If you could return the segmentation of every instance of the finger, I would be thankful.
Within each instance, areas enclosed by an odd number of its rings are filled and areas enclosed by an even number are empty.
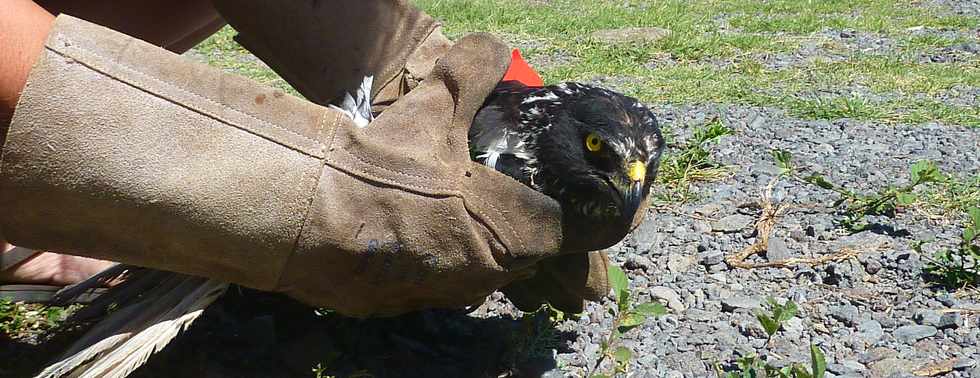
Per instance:
[[[473,118],[493,89],[503,77],[510,63],[510,53],[506,45],[498,39],[487,33],[474,33],[461,38],[436,64],[430,76],[429,82],[442,82],[454,101],[454,124],[452,140],[466,140],[466,133]]]

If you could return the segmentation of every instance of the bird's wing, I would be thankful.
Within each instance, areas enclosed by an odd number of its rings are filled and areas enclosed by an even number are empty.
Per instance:
[[[521,130],[521,104],[526,95],[533,89],[515,81],[506,81],[498,84],[476,115],[469,131],[469,145],[472,159],[527,184],[531,183],[526,169],[528,162],[533,159],[533,153],[525,143],[526,133]]]
[[[107,273],[117,276],[129,271],[124,282],[112,288],[87,307],[72,316],[69,322],[104,316],[99,322],[73,344],[58,360],[47,367],[38,377],[124,377],[146,362],[150,355],[160,350],[202,314],[204,309],[226,291],[228,283],[215,280],[156,270],[117,265]],[[93,280],[75,287],[77,292],[98,282]],[[103,274],[102,281],[113,278]]]
[[[530,155],[522,135],[517,130],[517,122],[515,118],[516,108],[508,108],[510,102],[488,102],[476,115],[469,131],[469,146],[472,159],[522,182],[527,183],[529,178],[524,170]]]

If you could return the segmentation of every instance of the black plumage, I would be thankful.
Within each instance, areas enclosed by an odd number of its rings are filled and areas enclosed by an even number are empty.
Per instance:
[[[591,221],[632,220],[641,203],[646,197],[655,178],[664,143],[657,120],[650,110],[635,99],[606,89],[580,83],[565,83],[542,87],[528,87],[516,82],[504,82],[495,89],[476,116],[469,132],[469,143],[472,158],[558,200],[563,208]]]

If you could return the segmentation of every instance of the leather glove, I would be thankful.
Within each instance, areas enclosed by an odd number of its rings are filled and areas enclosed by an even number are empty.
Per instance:
[[[445,54],[453,44],[441,34],[439,22],[404,0],[327,1],[323,2],[264,0],[213,0],[213,4],[225,20],[238,31],[237,41],[267,64],[309,100],[326,105],[336,98],[357,89],[365,76],[373,76],[371,96],[375,112],[379,112],[413,88],[429,74],[437,58]]]
[[[380,111],[416,86],[422,77],[429,74],[437,58],[449,50],[452,45],[441,33],[438,22],[405,1],[390,0],[317,2],[258,0],[214,0],[215,7],[238,32],[236,39],[288,81],[305,97],[321,104],[327,104],[334,98],[347,92],[353,92],[366,74],[375,77],[372,98],[375,111]],[[538,273],[530,279],[512,283],[501,290],[523,311],[533,311],[546,302],[565,312],[581,312],[584,300],[597,300],[609,293],[607,276],[608,258],[603,251],[584,254],[562,255],[544,259],[537,266]],[[580,235],[595,236],[596,230],[589,225],[580,225],[588,231]],[[593,240],[583,240],[575,243],[583,251]],[[612,235],[595,240],[621,239]],[[620,228],[611,230],[612,234],[625,232]]]
[[[351,316],[391,315],[429,307],[458,308],[478,301],[498,287],[533,276],[537,260],[577,248],[563,244],[562,232],[571,232],[555,201],[468,159],[466,133],[471,118],[507,67],[509,55],[504,45],[486,34],[464,38],[436,63],[427,79],[363,130],[356,127],[344,114],[187,60],[147,43],[63,14],[56,21],[41,56],[31,72],[12,121],[0,164],[0,205],[10,213],[0,220],[4,235],[20,246],[54,250],[228,281],[263,290],[283,292],[309,304],[328,307]]]

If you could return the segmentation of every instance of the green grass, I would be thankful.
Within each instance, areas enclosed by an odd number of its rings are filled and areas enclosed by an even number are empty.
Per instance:
[[[197,53],[207,64],[251,78],[259,82],[285,91],[295,95],[299,95],[287,82],[253,56],[233,39],[236,33],[231,27],[226,27],[221,30],[194,48]]]
[[[647,102],[686,104],[725,103],[783,108],[791,115],[806,119],[850,118],[887,125],[900,123],[915,124],[934,121],[952,125],[980,126],[980,108],[944,103],[943,96],[955,86],[980,86],[980,57],[965,55],[960,62],[948,63],[922,63],[920,57],[963,43],[976,42],[975,25],[980,24],[979,17],[956,15],[909,0],[725,0],[613,1],[609,0],[421,0],[414,3],[444,23],[444,32],[452,38],[471,32],[492,32],[520,49],[537,67],[547,82],[588,81],[601,77],[614,77],[626,93]],[[208,63],[296,94],[287,84],[232,40],[234,32],[228,27],[196,48]],[[607,44],[590,37],[597,30],[624,27],[656,27],[670,29],[670,35],[654,43]],[[893,40],[893,47],[880,51],[859,51],[820,31],[846,29]],[[763,57],[781,54],[791,55],[801,47],[816,44],[821,51],[844,59],[814,58],[779,69],[766,67]],[[860,88],[866,95],[813,96],[839,88]],[[913,33],[910,28],[941,29],[955,34]],[[650,64],[667,60],[668,64]]]
[[[623,77],[625,92],[648,102],[688,103],[726,103],[780,107],[795,116],[808,119],[852,118],[886,124],[938,121],[947,124],[980,126],[980,109],[944,104],[939,97],[955,85],[980,86],[980,59],[974,56],[957,63],[920,63],[916,57],[971,40],[972,27],[980,23],[980,18],[947,14],[938,9],[919,6],[910,1],[866,0],[807,1],[787,0],[761,2],[748,0],[724,1],[635,1],[559,0],[544,2],[509,0],[424,0],[417,2],[426,11],[445,22],[445,32],[452,37],[479,30],[504,35],[508,41],[534,40],[531,46],[520,46],[533,62],[535,56],[564,55],[562,63],[539,68],[548,83],[569,80],[586,81],[600,76]],[[589,37],[596,30],[631,26],[668,28],[673,33],[653,44],[604,44]],[[850,29],[894,39],[896,48],[872,54],[852,50],[815,32],[827,29]],[[758,57],[768,54],[788,54],[800,48],[805,43],[816,43],[828,51],[847,56],[842,62],[827,62],[819,59],[782,69],[767,69]],[[809,94],[844,85],[864,87],[884,99],[877,101],[847,96],[836,99],[815,99]],[[962,38],[912,34],[908,28],[921,27],[961,31]],[[677,64],[649,66],[651,58],[667,55]],[[725,19],[731,30],[721,31]]]
[[[690,185],[695,182],[712,181],[722,178],[729,172],[729,168],[714,161],[708,149],[709,145],[716,142],[722,137],[732,134],[732,130],[724,126],[720,120],[715,118],[694,130],[691,138],[683,146],[672,146],[665,155],[661,163],[657,179],[662,186],[657,188],[656,197],[665,202],[685,202],[691,199],[693,194],[690,190]],[[673,139],[668,131],[667,136],[669,141]]]

